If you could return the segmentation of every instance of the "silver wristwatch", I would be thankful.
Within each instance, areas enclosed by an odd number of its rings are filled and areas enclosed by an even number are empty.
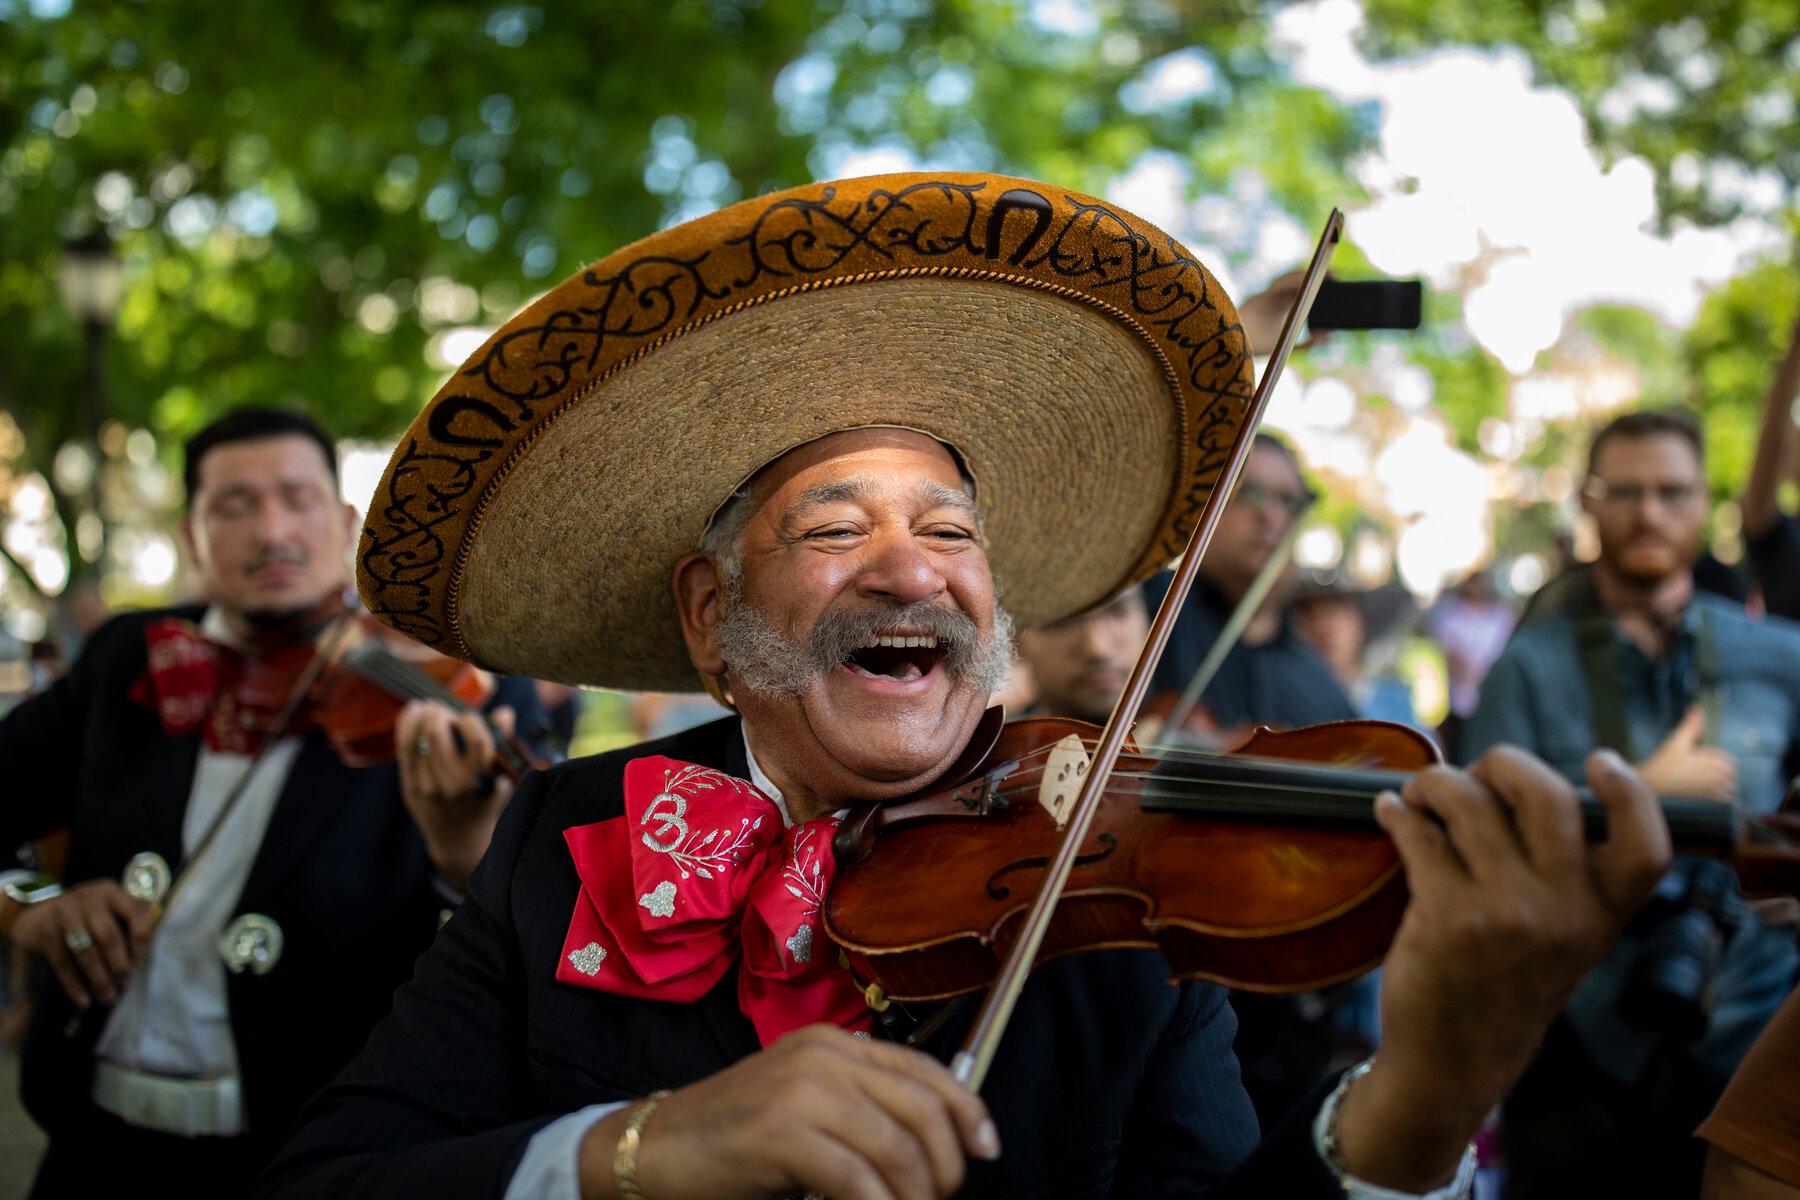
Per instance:
[[[59,882],[49,876],[40,874],[25,874],[21,877],[9,878],[0,884],[0,894],[21,905],[29,905],[54,898],[62,894],[62,888]]]

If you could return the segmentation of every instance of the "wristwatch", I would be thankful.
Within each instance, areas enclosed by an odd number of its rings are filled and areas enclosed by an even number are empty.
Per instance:
[[[0,896],[12,904],[0,904],[0,940],[10,941],[14,924],[25,908],[37,902],[51,899],[62,894],[61,884],[47,875],[26,871],[14,871],[0,874]]]
[[[33,905],[41,900],[54,900],[63,894],[63,886],[45,874],[32,874],[23,873],[11,874],[11,879],[0,875],[0,894],[17,905]]]
[[[62,887],[58,881],[48,875],[36,874],[17,878],[11,878],[0,884],[0,893],[18,904],[26,906],[57,897],[62,893]]]

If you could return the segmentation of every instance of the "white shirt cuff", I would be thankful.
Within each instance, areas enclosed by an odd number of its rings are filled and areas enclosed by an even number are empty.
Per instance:
[[[1348,1200],[1464,1200],[1471,1195],[1476,1165],[1476,1154],[1473,1144],[1466,1147],[1454,1177],[1449,1183],[1422,1196],[1371,1184],[1351,1176],[1336,1163],[1328,1149],[1328,1135],[1335,1125],[1337,1112],[1347,1088],[1340,1086],[1327,1096],[1313,1122],[1312,1137],[1315,1150],[1328,1167],[1336,1174]],[[1346,1083],[1361,1070],[1354,1068],[1345,1078]]]
[[[581,1144],[588,1131],[598,1122],[632,1101],[592,1105],[559,1118],[538,1131],[530,1141],[504,1195],[504,1200],[580,1200],[579,1161]]]

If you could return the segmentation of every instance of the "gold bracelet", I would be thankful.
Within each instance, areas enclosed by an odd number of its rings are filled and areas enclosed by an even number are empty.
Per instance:
[[[666,1089],[654,1092],[636,1105],[631,1112],[616,1148],[613,1166],[616,1189],[624,1200],[647,1200],[636,1181],[637,1162],[642,1140],[642,1131],[662,1099],[670,1093]]]

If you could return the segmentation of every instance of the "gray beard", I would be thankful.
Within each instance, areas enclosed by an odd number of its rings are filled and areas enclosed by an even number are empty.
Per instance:
[[[1003,684],[1011,661],[1012,619],[996,601],[994,628],[982,639],[973,619],[963,612],[931,604],[902,605],[874,604],[830,613],[820,619],[804,641],[781,630],[743,600],[736,586],[729,588],[718,628],[719,652],[740,686],[755,693],[799,698],[876,634],[899,625],[933,634],[944,656],[941,664],[953,687],[966,685],[988,696]]]

